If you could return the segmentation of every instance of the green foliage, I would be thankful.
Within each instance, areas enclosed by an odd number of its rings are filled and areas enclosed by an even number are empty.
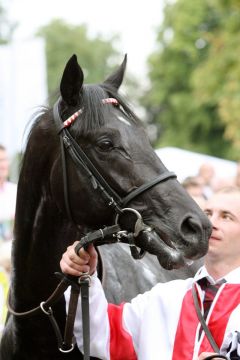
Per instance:
[[[46,47],[48,86],[50,95],[58,89],[60,78],[66,63],[73,54],[77,54],[79,62],[84,70],[85,78],[86,82],[96,82],[102,80],[112,69],[113,64],[118,60],[119,61],[118,53],[113,46],[113,44],[117,39],[116,35],[106,40],[99,36],[92,38],[88,35],[86,26],[82,25],[78,26],[67,24],[64,20],[56,19],[39,30],[38,35],[45,39]]]
[[[10,24],[10,23],[7,18],[7,12],[5,8],[2,4],[1,0],[0,1],[0,45],[6,44],[10,41],[14,28],[13,24]]]
[[[240,55],[240,48],[238,36],[240,28],[240,5],[238,1],[210,0],[180,0],[166,5],[164,22],[159,28],[157,41],[158,49],[149,57],[149,73],[151,84],[151,89],[144,97],[144,103],[150,115],[150,120],[157,125],[160,134],[155,146],[177,146],[191,150],[199,151],[227,158],[237,158],[237,146],[240,146],[239,122],[240,98],[240,64],[238,60]]]

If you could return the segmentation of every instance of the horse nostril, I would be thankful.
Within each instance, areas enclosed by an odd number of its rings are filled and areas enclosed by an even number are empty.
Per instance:
[[[185,257],[191,259],[198,258],[202,256],[206,253],[208,246],[207,238],[206,233],[200,223],[195,217],[191,215],[187,215],[183,221],[181,225],[180,230],[181,237],[179,247],[183,252]]]
[[[186,216],[181,225],[180,232],[181,233],[183,237],[187,237],[189,241],[190,239],[194,241],[193,242],[197,241],[198,237],[199,236],[194,236],[192,235],[197,235],[201,236],[202,235],[202,231],[201,224],[192,216]]]

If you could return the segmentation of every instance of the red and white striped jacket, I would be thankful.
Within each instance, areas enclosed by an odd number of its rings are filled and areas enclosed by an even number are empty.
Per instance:
[[[194,306],[191,290],[192,284],[206,275],[210,282],[214,282],[203,266],[194,277],[186,280],[176,280],[165,283],[159,283],[146,293],[139,295],[130,302],[118,306],[107,303],[101,284],[95,274],[90,288],[90,309],[91,355],[104,360],[190,360],[197,359],[199,354],[205,351],[213,351],[204,333],[199,337],[200,324]],[[211,307],[206,321],[211,332],[223,355],[229,355],[229,348],[238,347],[240,360],[240,345],[237,340],[240,330],[240,267],[225,276],[226,283],[220,287]],[[79,300],[76,322],[74,328],[74,332],[78,346],[83,352],[82,335],[81,305]],[[196,285],[200,300],[201,307],[204,294],[200,287]],[[67,304],[69,297],[68,292],[66,296]]]

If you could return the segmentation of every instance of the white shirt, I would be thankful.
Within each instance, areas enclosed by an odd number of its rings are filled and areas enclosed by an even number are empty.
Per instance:
[[[0,241],[10,240],[12,239],[12,235],[13,225],[15,213],[16,199],[17,189],[17,185],[13,183],[9,182],[5,182],[0,188]]]
[[[200,353],[212,350],[204,333],[199,338],[200,324],[194,306],[191,290],[193,282],[207,275],[209,277],[204,267],[197,272],[196,277],[185,280],[175,280],[165,283],[159,283],[149,291],[136,297],[129,303],[124,304],[120,307],[113,305],[108,305],[100,282],[94,275],[90,289],[90,324],[91,342],[90,351],[91,355],[106,360],[130,360],[134,359],[143,360],[192,360],[197,358]],[[221,286],[210,309],[206,322],[213,331],[213,336],[218,342],[223,354],[227,354],[227,348],[234,339],[235,331],[240,331],[240,267],[225,276],[227,283]],[[81,305],[79,304],[74,330],[77,343],[82,352],[82,338]],[[200,302],[202,308],[203,293],[197,284]],[[68,294],[66,300],[68,301]]]
[[[2,187],[1,185],[0,188],[0,222],[3,221],[14,218],[15,214],[16,197],[17,191],[17,185],[13,183],[9,182],[5,182]]]

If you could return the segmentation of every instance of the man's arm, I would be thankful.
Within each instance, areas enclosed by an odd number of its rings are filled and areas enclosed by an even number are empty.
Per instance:
[[[214,356],[217,356],[212,359],[216,360],[220,360],[223,358],[216,357],[219,355],[216,353],[205,352],[201,353],[197,360],[204,360],[208,358],[210,356],[216,355]]]
[[[87,272],[91,275],[91,281],[89,291],[90,317],[90,332],[91,336],[90,343],[90,355],[106,360],[109,359],[109,338],[110,336],[108,314],[108,305],[101,283],[97,277],[96,270],[97,262],[98,258],[97,253],[93,245],[89,245],[87,250],[81,249],[79,252],[79,256],[76,254],[74,249],[78,242],[75,242],[74,244],[68,247],[66,251],[62,256],[60,263],[60,265],[62,272],[69,275],[80,276],[82,273]],[[81,301],[81,297],[79,297],[78,305],[74,327],[74,333],[78,347],[83,352],[82,314]],[[68,309],[69,302],[70,290],[65,293],[66,305]]]

